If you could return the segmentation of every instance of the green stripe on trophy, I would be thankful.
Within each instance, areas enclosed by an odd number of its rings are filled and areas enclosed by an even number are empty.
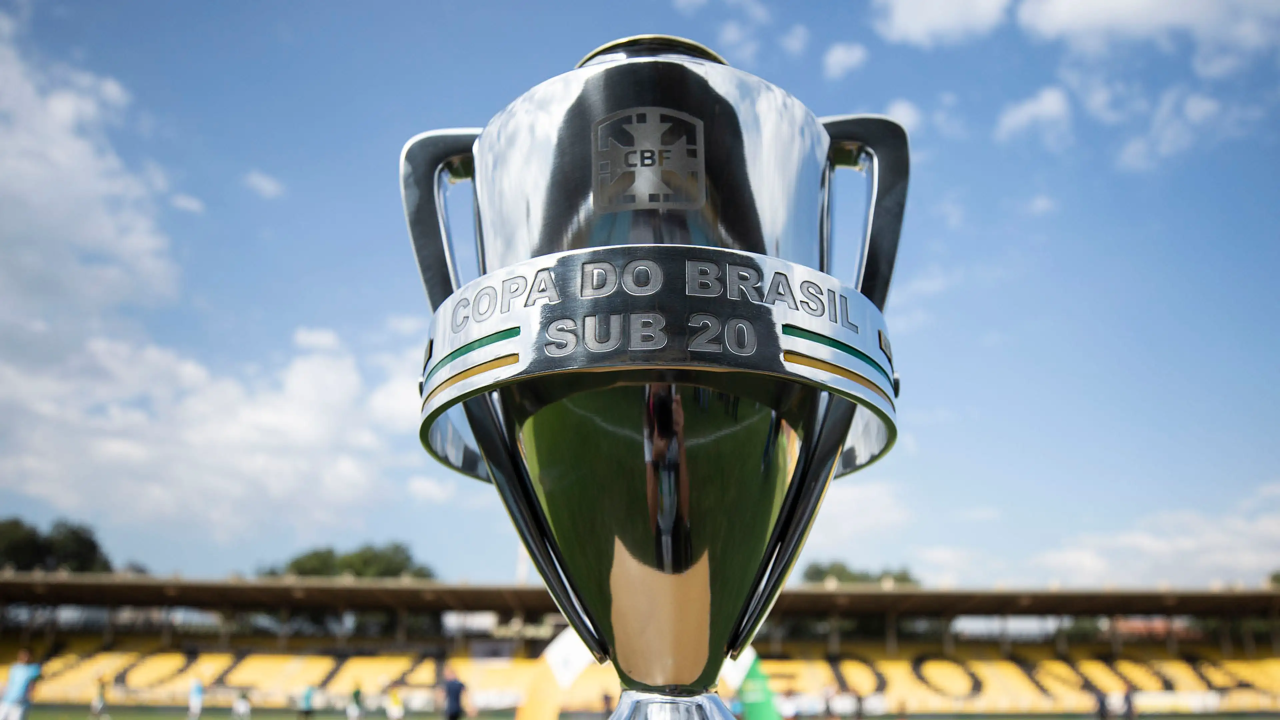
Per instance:
[[[817,343],[845,353],[860,360],[874,367],[885,379],[891,387],[893,383],[891,376],[876,360],[854,347],[833,338],[792,325],[783,324],[783,334]]]
[[[428,373],[424,380],[424,387],[429,385],[432,379],[439,370],[454,360],[469,353],[495,343],[517,337],[520,333],[520,327],[512,327],[483,337],[465,344],[451,352],[439,361]]]

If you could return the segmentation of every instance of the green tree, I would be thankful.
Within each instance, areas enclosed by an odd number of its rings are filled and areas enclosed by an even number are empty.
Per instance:
[[[435,574],[430,567],[416,562],[406,544],[393,542],[382,546],[367,544],[349,553],[339,554],[332,548],[319,548],[305,552],[288,561],[284,566],[266,570],[261,574],[271,576],[288,573],[303,576],[331,576],[347,573],[360,577],[396,577],[405,574],[422,578],[434,578]]]
[[[294,557],[285,565],[284,572],[304,576],[331,576],[339,574],[337,555],[333,548],[319,548]]]
[[[1271,574],[1270,579],[1270,583],[1273,588],[1280,588],[1280,569]]]
[[[38,529],[15,517],[0,521],[0,566],[11,565],[18,570],[29,570],[43,566],[47,555],[44,539]]]
[[[402,543],[389,543],[383,546],[365,545],[352,552],[342,555],[338,560],[339,572],[348,572],[361,577],[393,577],[405,574],[421,578],[433,578],[435,573],[429,568],[415,562],[408,547]]]
[[[65,567],[72,571],[81,572],[110,572],[112,568],[111,563],[101,548],[91,528],[65,520],[57,520],[45,540],[48,553],[55,567]]]
[[[63,567],[75,572],[109,572],[112,568],[110,561],[98,542],[91,527],[62,519],[55,521],[49,533],[43,535],[39,529],[15,517],[0,521],[0,565],[12,565],[19,570],[31,570],[37,568],[52,570]]]
[[[843,561],[832,561],[830,562],[812,562],[807,566],[802,574],[803,581],[807,583],[822,583],[829,577],[833,577],[838,583],[871,583],[878,582],[885,577],[891,577],[896,583],[907,584],[919,584],[907,568],[903,567],[896,570],[889,568],[877,573],[849,568]]]

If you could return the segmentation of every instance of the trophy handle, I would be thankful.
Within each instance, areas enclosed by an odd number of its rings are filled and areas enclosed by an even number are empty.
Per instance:
[[[463,402],[464,409],[477,441],[482,449],[489,474],[535,566],[544,580],[549,593],[565,618],[578,634],[598,663],[608,660],[609,651],[607,643],[598,632],[587,611],[576,599],[579,595],[577,589],[563,569],[564,563],[547,522],[540,510],[527,469],[512,441],[498,420],[500,413],[494,405],[494,394],[484,393]]]
[[[785,581],[798,558],[840,457],[841,450],[858,405],[833,394],[829,394],[825,410],[820,416],[816,439],[808,452],[803,455],[793,474],[793,481],[784,499],[778,520],[768,541],[764,558],[752,586],[758,588],[744,608],[726,646],[727,654],[736,659],[751,642],[775,603]]]
[[[867,462],[867,458],[858,458],[857,443],[862,429],[856,421],[858,405],[830,394],[819,426],[816,440],[796,471],[773,533],[768,542],[764,561],[757,572],[755,587],[759,588],[742,612],[726,648],[735,659],[752,640],[771,609],[804,544],[830,479],[851,472]],[[909,147],[906,131],[899,123],[885,117],[863,115],[822,118],[822,122],[831,139],[829,159],[832,166],[862,167],[865,158],[870,158],[870,198],[863,249],[854,279],[855,286],[883,312],[895,263],[904,212],[909,173]],[[896,396],[898,384],[895,372],[894,387]]]
[[[856,287],[883,312],[895,263],[904,212],[909,175],[909,146],[906,131],[900,124],[888,118],[868,115],[822,117],[822,122],[832,141],[829,157],[833,166],[861,167],[864,156],[870,157],[870,198],[866,236],[859,266],[853,279]]]
[[[401,189],[408,227],[424,286],[433,312],[460,285],[449,247],[449,231],[443,195],[443,180],[454,181],[470,178],[473,172],[472,147],[480,132],[479,127],[430,131],[416,136],[407,142],[401,153]]]
[[[562,569],[563,563],[554,544],[545,541],[551,537],[532,497],[527,472],[511,438],[504,432],[491,398],[486,394],[464,401],[463,407],[477,447],[471,447],[456,430],[449,437],[463,444],[453,469],[495,484],[534,563],[546,583],[550,595],[598,662],[606,661],[609,649],[582,607],[576,602],[574,588]],[[471,178],[474,171],[472,148],[480,133],[480,128],[435,130],[415,136],[405,145],[401,157],[402,194],[409,231],[426,293],[433,312],[461,285],[451,256],[442,182]]]
[[[433,313],[461,284],[450,251],[448,222],[443,194],[444,182],[469,178],[473,172],[472,147],[480,132],[479,127],[430,131],[415,136],[406,143],[402,151],[400,167],[402,196],[408,228],[425,291]],[[490,481],[490,475],[478,448],[447,419],[431,431],[439,436],[435,441],[450,449],[447,453],[455,470],[484,481]]]
[[[909,144],[906,131],[900,124],[886,117],[867,115],[825,117],[821,120],[832,141],[829,157],[832,166],[861,167],[865,158],[870,158],[869,178],[870,184],[868,215],[862,253],[853,279],[855,286],[883,312],[893,272],[904,214],[909,175]],[[853,472],[868,461],[859,451],[858,440],[863,429],[854,421],[837,460],[834,475],[838,477]],[[894,396],[899,392],[899,378],[896,369],[893,373]]]

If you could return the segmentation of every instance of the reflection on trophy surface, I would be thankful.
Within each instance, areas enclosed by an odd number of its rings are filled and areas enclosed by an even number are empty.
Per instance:
[[[894,444],[897,380],[883,315],[904,207],[908,170],[907,135],[892,120],[864,115],[819,119],[787,92],[731,66],[700,44],[649,35],[611,43],[592,53],[576,69],[529,90],[482,128],[426,132],[406,144],[402,162],[403,197],[420,269],[435,316],[422,374],[422,441],[432,456],[459,471],[494,484],[557,605],[598,660],[612,659],[626,690],[615,716],[672,712],[727,717],[713,690],[722,662],[751,642],[796,558],[830,479],[872,463]],[[837,165],[867,171],[872,195],[865,234],[845,238],[857,259],[853,278],[831,277],[830,186]],[[445,181],[474,181],[480,278],[460,283],[454,250],[473,240],[449,235],[441,197]]]

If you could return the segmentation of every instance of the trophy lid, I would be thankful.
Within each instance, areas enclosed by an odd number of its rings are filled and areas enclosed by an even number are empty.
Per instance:
[[[694,41],[674,36],[655,34],[633,36],[612,41],[597,48],[582,59],[574,68],[580,68],[600,61],[673,54],[684,55],[721,64],[728,65],[726,60],[708,47]]]

